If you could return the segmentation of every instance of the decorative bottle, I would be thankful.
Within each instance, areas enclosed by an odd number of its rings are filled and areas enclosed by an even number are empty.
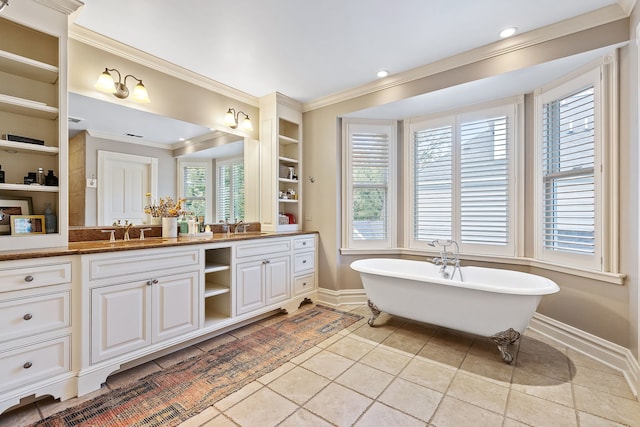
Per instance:
[[[36,181],[38,185],[43,185],[45,184],[45,180],[44,169],[42,168],[38,168],[37,174],[36,177]]]
[[[5,183],[5,171],[1,170],[1,164],[0,166],[0,183]]]
[[[44,212],[45,220],[45,229],[46,233],[57,233],[57,217],[54,213],[51,207],[51,203],[46,203]]]
[[[54,175],[53,170],[48,170],[48,174],[45,177],[45,185],[48,186],[58,186],[58,178]]]

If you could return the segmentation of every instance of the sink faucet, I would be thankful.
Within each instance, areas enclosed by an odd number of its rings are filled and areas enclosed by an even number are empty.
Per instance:
[[[239,221],[234,224],[234,233],[237,234],[239,233],[239,228],[242,227],[242,231],[240,232],[246,232],[246,227],[249,225],[243,221],[245,220],[240,219]]]
[[[129,231],[134,224],[133,225],[133,222],[125,224],[124,233],[123,240],[127,241],[130,240]]]
[[[453,240],[436,239],[426,243],[432,247],[440,246],[440,257],[434,257],[432,261],[437,266],[441,266],[439,272],[442,278],[449,279],[453,279],[457,270],[461,282],[462,280],[462,273],[460,269],[459,252],[459,244]],[[453,265],[453,271],[450,273],[447,269],[448,265]],[[448,250],[452,245],[455,249],[455,251]]]

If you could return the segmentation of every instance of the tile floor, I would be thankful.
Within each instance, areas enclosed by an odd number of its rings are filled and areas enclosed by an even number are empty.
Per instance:
[[[621,373],[529,330],[513,350],[515,361],[510,365],[503,363],[496,348],[489,340],[386,315],[379,316],[374,329],[367,325],[368,308],[359,305],[354,311],[364,315],[364,319],[231,395],[217,402],[197,416],[183,423],[181,427],[208,426],[279,426],[284,427],[317,426],[484,426],[589,426],[640,426],[640,403],[635,399]],[[281,319],[279,315],[109,377],[105,386],[91,395],[63,402],[45,399],[0,416],[0,427],[24,425],[161,369],[183,358],[195,355]]]

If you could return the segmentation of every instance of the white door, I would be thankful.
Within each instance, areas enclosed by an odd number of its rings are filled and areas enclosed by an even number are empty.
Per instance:
[[[119,220],[123,222],[127,220],[136,224],[142,224],[146,217],[144,210],[147,192],[156,195],[157,187],[157,158],[119,153],[99,150],[98,155],[98,225],[109,225]]]

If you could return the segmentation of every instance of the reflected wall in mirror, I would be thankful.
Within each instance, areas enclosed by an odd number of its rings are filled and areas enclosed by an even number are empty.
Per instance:
[[[246,151],[244,146],[257,147],[257,142],[224,132],[138,110],[121,105],[76,94],[69,93],[69,226],[109,226],[101,223],[98,206],[105,206],[104,201],[98,201],[98,150],[157,158],[158,168],[155,199],[168,196],[175,198],[183,195],[192,198],[192,208],[205,206],[206,222],[216,222],[220,212],[230,212],[220,205],[228,200],[216,200],[217,170],[227,162],[234,161],[244,170],[242,193],[244,197],[236,197],[236,212],[243,215],[242,219],[248,222],[259,221],[257,197],[252,185],[258,164],[251,151]],[[184,164],[198,163],[207,165],[209,172],[205,179],[206,194],[201,197],[202,187],[193,186],[190,181],[185,184]],[[101,179],[115,179],[105,174]],[[238,205],[243,198],[244,208]]]

